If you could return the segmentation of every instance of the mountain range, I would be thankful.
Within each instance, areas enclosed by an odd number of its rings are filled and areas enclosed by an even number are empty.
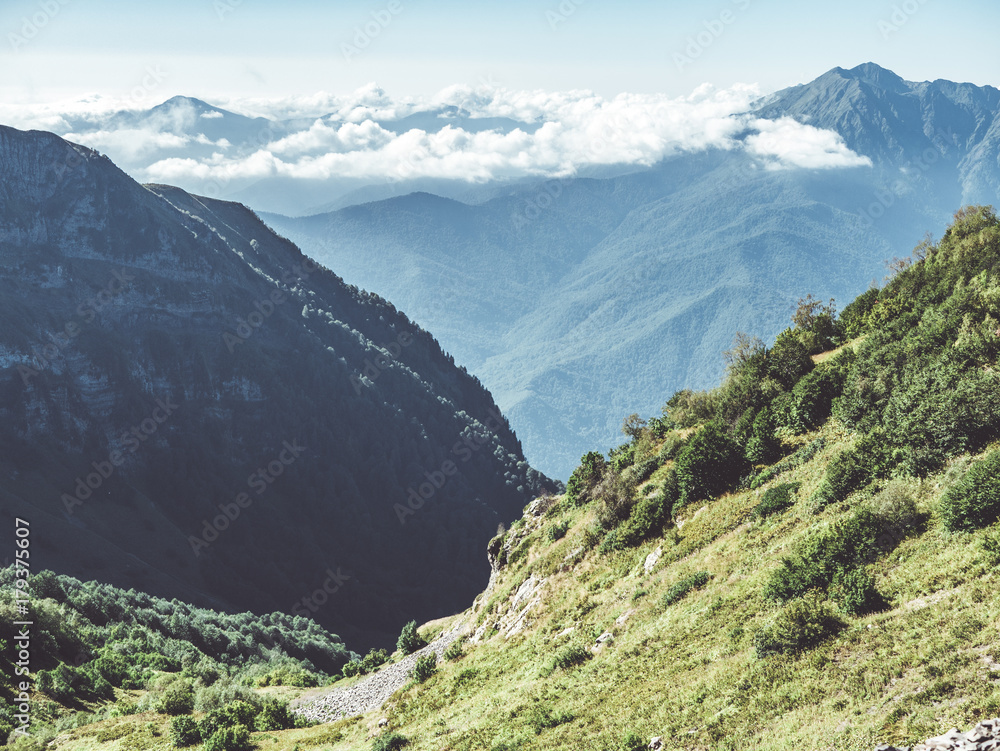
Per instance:
[[[485,387],[444,352],[432,336],[387,301],[353,287],[276,235],[243,205],[195,197],[175,187],[138,184],[100,154],[43,132],[26,132],[0,127],[0,417],[3,518],[30,518],[33,532],[32,565],[216,607],[306,615],[363,645],[393,638],[403,622],[459,607],[480,589],[490,573],[481,551],[500,523],[511,519],[547,482],[524,461],[521,445]]]
[[[264,220],[352,282],[391,299],[438,336],[455,357],[483,380],[516,426],[534,465],[564,479],[588,447],[615,445],[622,415],[657,413],[667,392],[704,387],[719,379],[734,331],[751,331],[769,340],[786,327],[804,290],[821,299],[849,300],[885,274],[884,262],[919,243],[928,229],[944,224],[957,204],[997,202],[1000,192],[1000,90],[945,81],[911,83],[872,63],[847,70],[837,67],[808,84],[783,90],[756,102],[754,114],[774,127],[744,136],[744,149],[712,149],[674,155],[649,168],[614,177],[543,180],[511,186],[490,199],[467,203],[422,192],[300,218],[263,213]],[[787,125],[790,121],[833,133],[865,163],[826,169],[768,163],[749,148],[773,136],[773,148],[797,148]]]

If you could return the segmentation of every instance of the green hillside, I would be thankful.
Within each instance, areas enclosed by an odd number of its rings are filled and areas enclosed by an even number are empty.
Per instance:
[[[840,313],[807,297],[771,349],[747,334],[735,337],[724,382],[713,391],[676,393],[655,418],[626,417],[627,442],[607,455],[588,453],[574,473],[563,496],[542,497],[488,546],[494,570],[490,588],[448,626],[464,625],[468,636],[413,678],[379,710],[331,723],[249,731],[241,742],[259,749],[411,749],[415,751],[555,749],[638,751],[660,736],[665,749],[872,749],[878,742],[911,743],[1000,714],[1000,601],[995,596],[1000,548],[1000,449],[998,443],[1000,320],[1000,221],[990,208],[961,209],[940,241],[921,244],[881,289],[871,289]],[[160,671],[124,699],[125,687],[112,687],[118,704],[132,700],[150,711],[133,718],[106,717],[74,729],[65,718],[51,749],[170,748],[170,720],[146,694],[186,673],[157,666]],[[306,710],[329,688],[283,687],[281,697]],[[207,708],[194,701],[192,723],[201,723]],[[444,624],[430,624],[421,631],[433,637]],[[200,678],[187,674],[197,700]],[[350,677],[333,688],[363,685]],[[21,739],[14,748],[42,747]],[[253,694],[274,690],[255,682]]]

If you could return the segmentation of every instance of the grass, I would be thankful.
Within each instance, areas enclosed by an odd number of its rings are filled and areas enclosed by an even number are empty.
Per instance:
[[[511,596],[530,575],[545,578],[541,605],[532,611],[526,630],[509,638],[496,632],[478,644],[466,644],[462,659],[442,662],[425,683],[411,683],[379,710],[363,717],[305,729],[255,734],[257,749],[370,749],[380,716],[389,718],[389,731],[405,735],[412,751],[488,749],[617,749],[625,738],[664,736],[667,748],[760,749],[779,751],[815,748],[868,751],[880,742],[905,745],[1000,713],[1000,601],[993,596],[999,580],[992,551],[1000,549],[996,528],[961,535],[945,532],[936,510],[941,494],[961,476],[962,459],[936,476],[907,482],[905,489],[927,520],[920,533],[908,537],[871,565],[876,585],[889,601],[889,609],[860,618],[840,613],[845,626],[815,647],[758,659],[754,635],[774,624],[784,606],[764,598],[765,585],[781,557],[796,549],[813,529],[849,517],[866,498],[860,493],[815,515],[798,502],[762,520],[752,514],[769,488],[785,483],[802,483],[794,499],[808,498],[822,480],[827,461],[854,440],[833,421],[820,431],[797,439],[802,444],[823,435],[828,442],[815,457],[755,491],[737,492],[684,511],[683,526],[634,549],[603,555],[591,548],[566,561],[595,522],[595,508],[561,508],[550,517],[527,518],[517,527],[519,556],[502,570],[494,587],[463,616],[470,625],[487,624],[486,635],[509,608]],[[152,748],[167,748],[166,718],[139,716],[112,719],[67,732],[56,750],[124,749],[140,741]],[[675,585],[703,571],[709,578],[664,609],[661,602]],[[101,745],[94,734],[120,725],[140,728]],[[659,545],[664,555],[652,573],[646,575],[642,561]],[[546,531],[555,523],[567,525],[566,535],[552,543]],[[424,636],[440,633],[452,621],[421,627]],[[605,630],[614,638],[595,653],[590,648]],[[553,668],[554,657],[573,653],[566,667]],[[159,738],[144,728],[159,722]]]

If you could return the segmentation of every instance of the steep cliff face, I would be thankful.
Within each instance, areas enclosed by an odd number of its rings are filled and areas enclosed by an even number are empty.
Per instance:
[[[443,352],[434,339],[386,301],[349,286],[271,231],[243,206],[202,199],[166,186],[139,186],[101,155],[48,134],[0,128],[0,472],[0,511],[32,517],[39,565],[81,576],[232,607],[296,612],[364,641],[386,637],[409,617],[428,617],[461,605],[487,581],[489,573],[480,551],[500,522],[514,517],[544,481],[524,460],[519,443],[487,391]]]

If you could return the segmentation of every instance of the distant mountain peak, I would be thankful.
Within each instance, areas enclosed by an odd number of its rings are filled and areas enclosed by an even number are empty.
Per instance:
[[[849,77],[889,90],[902,91],[908,88],[907,82],[901,77],[892,71],[868,61],[849,70],[838,69]]]

